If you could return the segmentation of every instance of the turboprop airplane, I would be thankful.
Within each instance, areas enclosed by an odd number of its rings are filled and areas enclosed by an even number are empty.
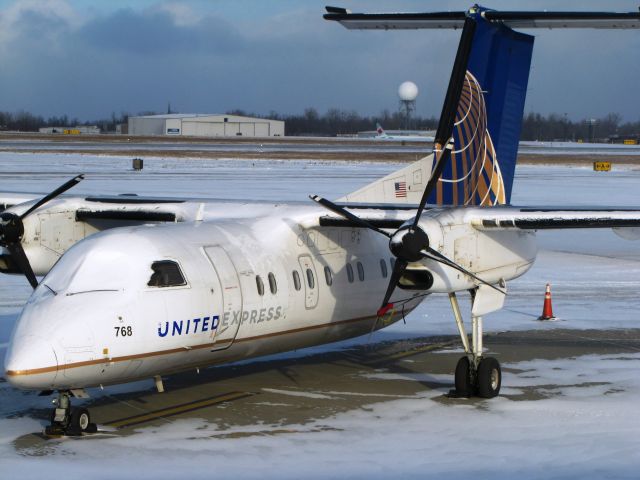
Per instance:
[[[58,394],[46,433],[76,435],[97,430],[86,408],[71,408],[71,398],[85,395],[86,388],[153,378],[162,392],[162,375],[341,340],[383,328],[405,317],[430,294],[448,294],[465,353],[455,367],[455,395],[490,398],[500,394],[501,365],[483,351],[483,316],[502,307],[508,282],[524,274],[536,259],[535,230],[557,228],[610,228],[628,239],[640,239],[640,209],[588,209],[519,207],[509,206],[534,37],[514,31],[512,27],[640,28],[640,13],[499,12],[475,6],[464,12],[408,14],[356,14],[330,7],[325,18],[352,28],[462,28],[461,36],[443,108],[432,154],[333,202],[313,194],[310,206],[227,205],[202,201],[124,196],[64,196],[64,192],[83,179],[79,175],[44,197],[1,195],[0,270],[24,274],[35,289],[15,325],[6,355],[4,376],[13,387]],[[456,294],[471,291],[471,341],[468,337]]]
[[[387,134],[378,122],[376,125],[376,131],[377,133],[374,139],[378,140],[401,141],[424,142],[433,142],[435,138],[433,135],[391,135]]]

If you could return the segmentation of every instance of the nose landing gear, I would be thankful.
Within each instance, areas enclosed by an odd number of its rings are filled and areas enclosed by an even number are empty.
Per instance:
[[[469,340],[465,331],[461,313],[455,293],[451,293],[449,296],[460,335],[466,355],[458,361],[455,371],[455,389],[450,392],[451,397],[466,397],[477,396],[483,398],[492,398],[498,396],[501,386],[501,368],[498,360],[492,357],[483,357],[483,339],[482,316],[472,316],[472,344],[469,346]]]
[[[50,425],[46,426],[45,431],[45,435],[52,436],[79,436],[86,433],[93,433],[97,432],[97,427],[95,423],[91,423],[90,413],[87,408],[77,407],[71,407],[71,401],[72,391],[58,391],[58,397],[53,403],[57,406],[52,409],[50,416]]]

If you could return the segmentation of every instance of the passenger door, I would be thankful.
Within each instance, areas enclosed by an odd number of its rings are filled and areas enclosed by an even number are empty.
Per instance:
[[[242,314],[242,297],[239,278],[237,271],[226,251],[221,246],[207,246],[204,250],[210,262],[213,272],[218,280],[218,284],[213,288],[219,288],[219,294],[215,295],[216,301],[222,301],[218,326],[215,331],[214,344],[212,351],[228,348],[233,342],[236,336],[240,326]],[[211,283],[215,285],[216,281]]]
[[[318,302],[319,289],[318,286],[318,278],[313,261],[309,255],[301,255],[299,258],[299,263],[302,270],[302,277],[301,279],[304,285],[305,291],[305,305],[306,309],[311,309],[315,308]]]

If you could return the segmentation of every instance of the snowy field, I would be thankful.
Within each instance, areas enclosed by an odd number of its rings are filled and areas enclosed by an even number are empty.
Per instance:
[[[560,141],[545,142],[541,141],[520,141],[518,150],[520,154],[574,155],[578,154],[591,155],[605,155],[609,156],[626,155],[636,155],[640,154],[640,146],[636,145],[589,143],[566,142]]]
[[[141,427],[132,437],[108,436],[78,441],[53,441],[45,456],[30,456],[17,452],[13,441],[22,435],[41,430],[44,422],[28,417],[27,408],[46,408],[50,398],[14,391],[5,383],[0,383],[0,471],[26,478],[59,475],[68,478],[284,478],[470,478],[637,478],[640,465],[640,353],[620,355],[594,355],[552,360],[536,360],[502,365],[514,370],[503,377],[504,394],[532,385],[546,390],[548,398],[519,402],[503,397],[486,402],[445,404],[437,400],[447,389],[426,390],[414,397],[386,402],[304,424],[286,427],[290,433],[264,434],[283,425],[261,424],[242,432],[256,434],[233,437],[234,430],[198,419],[178,420],[161,427]],[[0,191],[46,193],[77,173],[86,173],[88,178],[69,193],[134,193],[158,196],[179,196],[239,200],[305,202],[312,192],[333,199],[402,166],[382,163],[354,163],[146,158],[144,172],[132,173],[129,158],[96,156],[0,153]],[[486,329],[492,331],[572,329],[640,329],[640,244],[620,239],[610,231],[571,231],[541,234],[539,260],[527,275],[511,283],[505,309],[484,319]],[[639,206],[640,168],[615,168],[611,173],[596,173],[586,168],[523,166],[517,169],[512,203],[519,205]],[[457,333],[446,297],[431,297],[402,323],[374,334],[371,342]],[[4,353],[13,323],[31,291],[24,279],[0,275],[0,358]],[[553,284],[554,310],[561,320],[551,323],[538,323],[545,283]],[[369,339],[356,339],[324,350],[362,343]],[[147,382],[126,388],[148,389]]]

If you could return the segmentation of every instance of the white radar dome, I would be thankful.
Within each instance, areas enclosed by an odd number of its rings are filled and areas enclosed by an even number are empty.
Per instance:
[[[415,100],[419,92],[418,88],[416,84],[410,81],[405,81],[399,86],[398,90],[398,94],[401,100],[406,101],[411,101]]]

